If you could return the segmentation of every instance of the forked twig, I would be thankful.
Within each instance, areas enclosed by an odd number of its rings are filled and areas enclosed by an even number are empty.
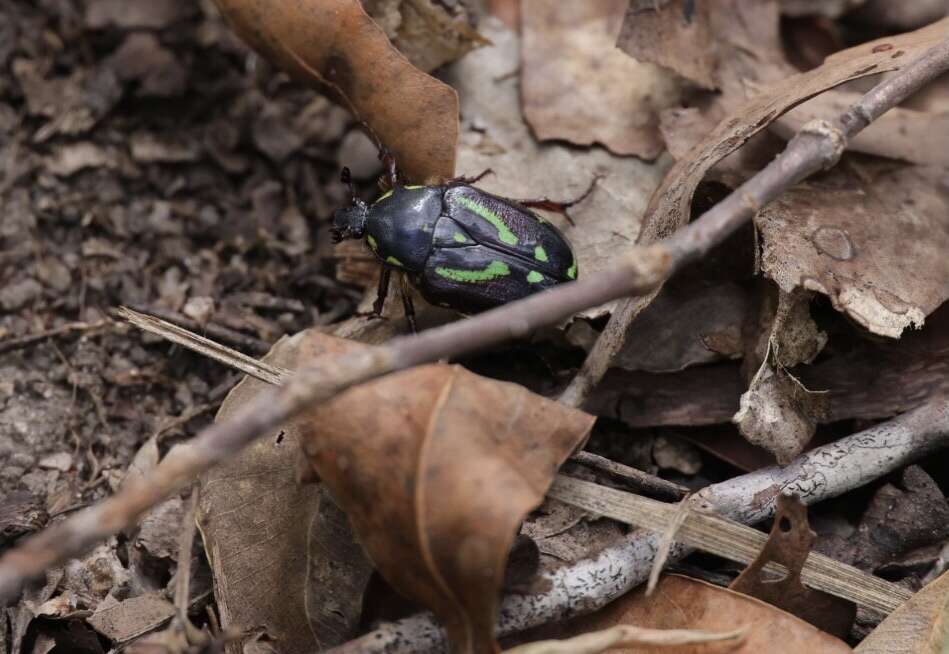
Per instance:
[[[834,121],[811,121],[793,138],[780,156],[708,212],[666,240],[633,249],[615,262],[611,269],[469,318],[408,337],[399,337],[382,346],[357,353],[325,357],[297,373],[281,388],[265,392],[226,421],[214,424],[187,443],[174,448],[150,474],[110,498],[27,539],[0,557],[0,602],[12,599],[23,582],[136,522],[146,510],[190,483],[197,475],[235,453],[260,435],[309,407],[329,399],[350,386],[401,369],[470,352],[512,337],[524,336],[539,327],[555,323],[585,309],[626,296],[648,294],[660,286],[671,274],[708,252],[775,197],[816,171],[834,165],[846,147],[847,139],[949,67],[949,39],[935,46],[867,94]]]

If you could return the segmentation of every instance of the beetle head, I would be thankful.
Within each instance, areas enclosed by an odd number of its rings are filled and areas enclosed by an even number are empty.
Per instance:
[[[349,168],[343,167],[340,177],[341,182],[347,186],[351,199],[351,205],[335,210],[333,224],[331,230],[335,244],[346,239],[357,239],[363,237],[368,210],[368,206],[356,196]]]
[[[368,211],[367,203],[359,199],[353,199],[352,205],[337,209],[334,214],[332,233],[336,243],[346,239],[358,239],[364,235]]]

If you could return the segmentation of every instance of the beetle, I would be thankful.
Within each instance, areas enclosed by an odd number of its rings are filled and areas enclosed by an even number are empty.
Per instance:
[[[405,285],[407,279],[429,303],[456,310],[464,314],[477,313],[575,279],[578,275],[577,259],[569,242],[560,230],[529,209],[544,208],[562,212],[585,198],[593,189],[596,179],[582,196],[570,202],[561,203],[549,200],[513,200],[488,193],[474,186],[489,170],[474,178],[458,177],[437,185],[401,185],[392,158],[386,154],[388,190],[370,205],[355,196],[348,169],[343,169],[342,180],[350,188],[351,205],[335,210],[332,229],[335,243],[347,239],[363,239],[382,265],[377,296],[373,309],[373,315],[381,315],[393,269],[401,274],[401,293],[406,316],[414,333],[414,308]]]

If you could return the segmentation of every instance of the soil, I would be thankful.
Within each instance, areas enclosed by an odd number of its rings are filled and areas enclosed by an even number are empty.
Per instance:
[[[109,321],[112,308],[125,304],[174,318],[256,356],[282,335],[350,313],[360,293],[336,282],[326,219],[342,197],[337,156],[352,127],[347,114],[313,92],[270,69],[230,33],[209,1],[13,0],[0,5],[0,432],[0,497],[27,492],[53,515],[90,503],[115,488],[140,444],[159,433],[162,448],[201,429],[234,381],[234,375],[221,366]]]

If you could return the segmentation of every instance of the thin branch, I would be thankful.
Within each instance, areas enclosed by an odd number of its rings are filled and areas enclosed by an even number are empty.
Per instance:
[[[630,297],[620,301],[614,309],[604,329],[597,339],[582,366],[558,399],[562,403],[575,408],[581,408],[592,391],[599,383],[624,345],[630,325],[652,298]]]
[[[887,109],[895,105],[949,67],[949,39],[932,48],[900,72],[878,85],[833,123],[814,121],[805,125],[780,156],[711,210],[666,240],[647,246],[637,246],[615,261],[609,270],[414,336],[399,337],[382,346],[361,352],[324,357],[293,375],[283,387],[262,393],[225,422],[214,424],[187,443],[175,447],[148,477],[127,486],[123,491],[23,541],[0,558],[0,602],[11,599],[25,580],[36,576],[136,522],[146,510],[190,483],[195,477],[230,456],[267,431],[317,403],[326,401],[350,386],[415,365],[463,354],[512,338],[522,337],[542,326],[554,324],[582,310],[626,296],[645,295],[657,289],[671,274],[717,245],[767,203],[810,174],[835,163],[846,146],[846,140]]]
[[[682,499],[690,492],[688,487],[676,483],[609,459],[586,451],[578,453],[571,457],[571,461],[604,473],[612,479],[635,491],[650,496],[674,501]]]
[[[832,498],[879,478],[939,448],[949,446],[949,400],[939,398],[890,421],[805,453],[787,466],[767,468],[706,487],[694,496],[695,507],[744,524],[757,522],[773,515],[775,499],[780,492],[793,492],[807,505]],[[549,590],[536,595],[508,595],[502,600],[497,627],[499,636],[598,610],[647,579],[662,535],[652,530],[637,529],[619,544],[601,551],[596,557],[548,573]],[[448,643],[433,614],[423,613],[381,627],[330,651],[334,654],[387,654],[444,652]],[[849,594],[861,593],[850,579],[837,580],[837,588],[849,584]],[[672,550],[670,560],[680,558],[687,550],[677,544]],[[623,505],[627,521],[642,520],[644,514],[634,517],[629,506]],[[819,567],[822,559],[812,554],[807,561]],[[886,581],[878,580],[883,593],[893,588]],[[610,509],[603,505],[602,512],[619,514],[620,508]],[[687,520],[682,530],[694,528],[696,521]],[[864,603],[870,603],[869,594],[863,593]]]
[[[75,322],[66,324],[56,328],[33,334],[8,339],[0,340],[0,354],[3,354],[28,347],[48,339],[69,335],[75,333],[86,333],[95,331],[115,325],[114,321],[107,319],[89,323],[85,322]]]

